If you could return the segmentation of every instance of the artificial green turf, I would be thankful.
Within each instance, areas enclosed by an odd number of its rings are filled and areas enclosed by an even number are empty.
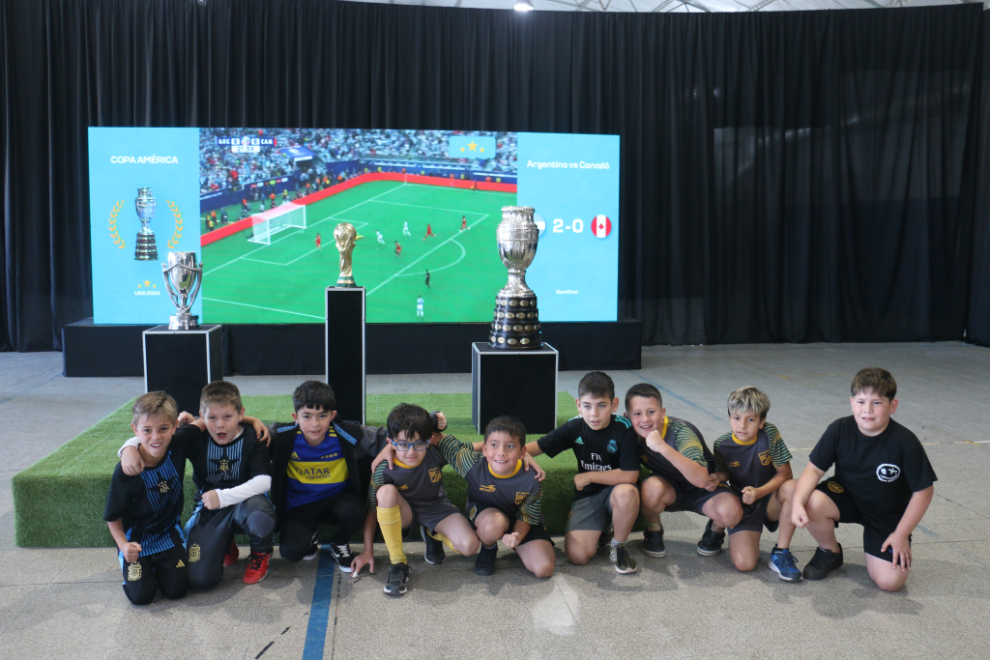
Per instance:
[[[340,264],[332,233],[339,222],[351,222],[362,237],[353,251],[353,271],[356,283],[367,288],[367,322],[384,323],[490,322],[495,296],[507,281],[507,272],[498,255],[495,231],[501,219],[501,207],[515,204],[517,194],[385,181],[368,182],[307,206],[307,229],[289,229],[273,235],[269,247],[246,241],[250,233],[243,231],[203,247],[204,276],[201,293],[205,323],[324,323],[324,288],[336,283]],[[416,316],[417,296],[424,297],[424,317]],[[471,229],[460,232],[462,214]],[[402,235],[402,227],[407,220],[411,236]],[[431,271],[430,287],[425,286],[425,270]],[[314,242],[319,231],[323,247],[318,250]],[[401,256],[395,255],[395,240],[403,247]],[[435,237],[424,238],[428,222]],[[383,233],[384,246],[377,241],[376,230]]]
[[[122,443],[133,435],[130,428],[130,408],[133,402],[128,403],[45,458],[16,475],[12,481],[15,510],[15,540],[19,546],[64,547],[111,546],[113,542],[102,516],[111,476],[118,459],[116,453]],[[428,394],[424,395],[371,395],[367,397],[366,419],[369,425],[382,425],[392,407],[401,402],[418,404],[429,410],[443,410],[448,418],[448,431],[467,443],[480,440],[471,423],[471,394]],[[573,495],[573,476],[577,469],[572,452],[567,451],[552,459],[544,455],[536,459],[548,473],[544,486],[544,516],[547,528],[553,533],[563,533]],[[291,421],[291,397],[287,396],[245,396],[244,403],[247,413],[268,423]],[[460,507],[464,505],[465,481],[448,467],[444,472],[444,483],[453,502]],[[558,425],[574,415],[574,399],[565,392],[558,395]],[[183,523],[190,515],[194,489],[191,466],[187,466]],[[527,440],[533,442],[539,435],[530,435]]]

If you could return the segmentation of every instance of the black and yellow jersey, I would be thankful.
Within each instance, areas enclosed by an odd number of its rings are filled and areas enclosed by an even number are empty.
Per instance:
[[[792,457],[775,426],[768,421],[754,439],[747,443],[740,442],[732,433],[726,433],[714,442],[715,470],[730,473],[730,485],[739,492],[746,487],[760,488],[776,475],[778,467],[790,462]]]
[[[471,446],[463,444],[454,436],[448,435],[441,440],[437,449],[440,454],[467,482],[467,503],[468,517],[473,520],[475,516],[475,510],[479,508],[495,507],[504,513],[530,525],[542,524],[542,484],[535,478],[535,470],[524,471],[521,459],[510,475],[502,476],[493,473],[482,452],[474,451]]]
[[[377,508],[377,490],[387,484],[393,484],[405,500],[411,505],[428,504],[445,500],[446,494],[442,480],[442,469],[444,464],[440,456],[433,447],[427,447],[423,461],[418,466],[412,467],[404,464],[397,458],[393,460],[395,468],[390,469],[386,460],[379,464],[372,477],[368,495],[368,506],[373,510]]]
[[[708,448],[700,431],[688,421],[673,417],[665,416],[660,432],[664,442],[684,456],[708,469],[714,458]],[[640,453],[640,461],[647,467],[668,481],[684,488],[695,488],[667,459],[647,446],[645,440],[637,435]]]

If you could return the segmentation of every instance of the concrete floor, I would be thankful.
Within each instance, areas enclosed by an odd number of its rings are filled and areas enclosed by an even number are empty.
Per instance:
[[[635,575],[616,575],[604,553],[583,568],[567,564],[559,539],[557,572],[547,580],[531,578],[511,551],[501,553],[497,575],[484,579],[473,574],[473,559],[454,557],[438,568],[423,563],[422,544],[410,544],[412,578],[408,595],[393,601],[381,593],[388,561],[384,546],[376,546],[377,573],[354,580],[335,572],[326,560],[290,565],[276,558],[264,583],[248,587],[239,582],[245,562],[227,570],[223,584],[212,592],[138,609],[126,603],[117,562],[113,549],[33,549],[14,546],[11,477],[141,392],[142,379],[63,379],[61,354],[0,354],[0,650],[0,658],[24,658],[318,658],[631,658],[949,658],[984,657],[990,641],[986,620],[990,609],[990,494],[985,486],[990,458],[984,415],[990,408],[990,350],[959,343],[934,344],[718,346],[644,349],[642,371],[612,373],[620,397],[629,385],[646,379],[662,386],[668,413],[694,421],[710,442],[728,429],[724,405],[729,390],[752,383],[768,393],[773,405],[770,415],[794,455],[793,468],[797,475],[827,423],[849,413],[847,388],[854,372],[865,366],[885,366],[898,379],[900,405],[895,417],[920,437],[939,477],[932,505],[914,535],[914,567],[905,589],[893,595],[878,591],[866,574],[859,526],[844,526],[837,531],[846,552],[846,565],[822,583],[783,583],[762,563],[751,575],[735,572],[726,554],[702,559],[694,550],[705,520],[688,512],[665,515],[667,558],[649,559],[639,551],[640,534],[633,534],[630,550],[642,569]],[[370,376],[368,393],[470,392],[470,375]],[[232,377],[244,394],[289,393],[302,377]],[[814,543],[799,529],[793,547],[801,566],[813,555]],[[560,388],[573,393],[582,373],[561,373]],[[771,549],[775,535],[764,535],[763,551]]]

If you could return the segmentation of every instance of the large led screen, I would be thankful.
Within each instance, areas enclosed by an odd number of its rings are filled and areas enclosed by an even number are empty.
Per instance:
[[[616,320],[619,217],[619,136],[465,131],[233,128],[90,128],[89,137],[94,319],[97,324],[159,324],[175,313],[161,273],[169,251],[194,251],[203,264],[202,286],[193,309],[203,323],[323,323],[324,288],[337,282],[340,261],[333,236],[336,225],[350,222],[360,235],[353,253],[353,278],[367,290],[367,320],[373,323],[490,322],[496,294],[507,282],[507,271],[499,257],[495,235],[504,205],[534,206],[540,235],[536,257],[526,276],[538,297],[542,321],[612,321]]]

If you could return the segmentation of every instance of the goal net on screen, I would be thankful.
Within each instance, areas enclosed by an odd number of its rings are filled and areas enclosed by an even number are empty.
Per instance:
[[[305,229],[307,227],[306,206],[289,202],[267,211],[254,215],[253,234],[247,241],[264,245],[270,245],[273,236],[283,231],[293,228]]]

